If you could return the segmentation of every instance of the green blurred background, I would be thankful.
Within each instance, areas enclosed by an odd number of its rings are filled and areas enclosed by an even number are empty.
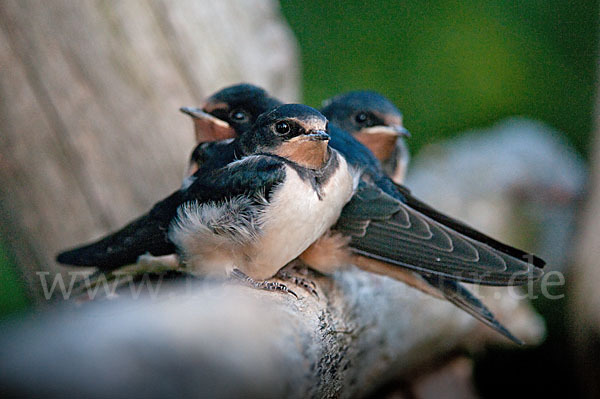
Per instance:
[[[424,145],[451,136],[467,129],[487,126],[506,116],[521,115],[541,120],[564,132],[575,148],[586,158],[592,128],[598,44],[598,1],[537,0],[523,1],[475,0],[455,1],[389,0],[374,2],[347,0],[343,2],[327,2],[312,0],[281,0],[282,10],[299,42],[303,72],[303,98],[308,105],[319,106],[322,100],[343,91],[354,89],[371,89],[381,92],[393,100],[405,114],[405,125],[413,134],[409,144],[415,153]],[[554,356],[551,352],[561,345],[561,341],[550,337],[549,342],[539,349],[510,353],[498,352],[480,360],[479,365],[492,363],[506,366],[517,379],[544,365],[560,365],[560,354]],[[13,263],[0,245],[0,319],[27,307],[28,301]],[[476,374],[495,390],[485,396],[502,396],[507,392],[490,383],[498,369],[479,366]],[[562,368],[557,366],[550,378],[563,382],[562,389],[571,389]],[[559,329],[560,320],[549,319],[549,330]],[[513,389],[505,374],[502,386]],[[550,392],[558,388],[551,384],[545,387]]]
[[[304,99],[308,105],[319,105],[321,100],[345,90],[367,88],[382,92],[393,100],[405,114],[405,124],[413,134],[410,144],[412,150],[417,151],[424,144],[444,138],[469,128],[487,126],[505,116],[522,115],[542,120],[567,134],[574,146],[582,153],[586,153],[591,124],[597,60],[598,1],[585,0],[578,1],[556,0],[505,1],[493,0],[435,1],[405,0],[324,2],[313,0],[281,0],[282,10],[298,40],[302,56]]]

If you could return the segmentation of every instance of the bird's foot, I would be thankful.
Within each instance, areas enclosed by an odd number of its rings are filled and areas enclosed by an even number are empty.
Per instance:
[[[279,291],[291,294],[297,299],[299,298],[296,293],[288,288],[286,285],[278,282],[265,280],[257,281],[248,276],[244,273],[238,269],[233,269],[231,273],[231,277],[245,284],[246,285],[256,289],[271,291]]]
[[[277,272],[276,277],[282,280],[291,282],[297,286],[303,288],[317,298],[317,300],[320,299],[317,291],[315,282],[307,278],[298,275],[293,272],[299,272],[306,275],[307,270],[305,266],[299,266],[295,264],[290,264]]]

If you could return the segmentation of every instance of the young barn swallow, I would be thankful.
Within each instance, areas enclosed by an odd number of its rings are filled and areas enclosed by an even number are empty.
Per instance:
[[[56,259],[61,263],[82,266],[96,266],[107,270],[135,262],[139,255],[149,252],[154,255],[166,255],[176,251],[193,273],[234,276],[240,278],[259,288],[278,289],[274,284],[257,281],[269,278],[304,251],[336,222],[344,205],[350,200],[358,180],[357,174],[337,151],[328,147],[327,119],[316,110],[306,106],[292,104],[278,107],[260,116],[249,131],[227,144],[237,156],[224,166],[208,170],[202,168],[192,176],[190,183],[156,205],[150,212],[118,231],[94,243],[62,253]]]
[[[272,97],[262,88],[248,84],[238,84],[223,89],[210,96],[200,108],[190,107],[183,107],[179,110],[193,118],[197,147],[192,151],[186,176],[190,176],[195,173],[199,166],[207,160],[214,157],[202,147],[203,143],[223,140],[236,137],[242,133],[248,131],[256,121],[259,115],[283,103]]]
[[[410,137],[410,133],[403,125],[403,115],[388,99],[378,93],[371,91],[351,91],[324,101],[321,111],[328,119],[347,132],[351,133],[355,138],[369,149],[381,163],[385,172],[395,182],[399,184],[403,183],[410,158],[409,152],[404,139]]]
[[[332,119],[330,129],[332,140],[330,145],[340,151],[351,165],[363,168],[364,172],[360,190],[343,212],[342,217],[332,233],[327,234],[299,257],[312,268],[326,273],[343,264],[354,263],[365,269],[394,277],[435,296],[443,297],[517,343],[521,342],[501,325],[483,303],[457,281],[464,281],[495,285],[521,284],[540,275],[544,262],[539,258],[498,242],[462,223],[442,214],[413,197],[407,188],[393,183],[386,175],[372,153],[333,123],[344,126],[354,134],[363,129],[355,117],[362,112],[377,115],[378,121],[368,127],[397,125],[399,112],[383,97],[371,92],[361,92],[346,96],[339,96],[327,102],[326,109]],[[203,144],[205,150],[219,144]],[[377,140],[368,140],[367,144],[374,144]],[[523,259],[529,260],[533,265],[528,265]],[[408,164],[408,158],[404,158],[404,164]],[[388,113],[396,117],[385,117]]]
[[[402,115],[392,103],[380,94],[370,91],[355,91],[336,96],[325,101],[322,111],[332,123],[342,127],[368,148],[380,160],[385,171],[396,184],[396,188],[400,191],[411,206],[423,213],[432,216],[434,220],[450,225],[456,230],[479,240],[486,241],[487,237],[465,225],[442,214],[414,198],[406,187],[400,185],[404,179],[410,158],[409,151],[402,137],[408,135],[401,123]],[[443,295],[446,299],[484,323],[495,329],[516,342],[518,341],[508,330],[497,321],[493,315],[481,301],[459,282],[440,276],[419,275],[420,279],[411,280],[408,275],[408,282],[420,289],[435,296]],[[510,246],[502,246],[502,250],[511,250]],[[420,280],[424,280],[427,285],[423,287]],[[385,133],[391,130],[392,134]],[[495,241],[496,246],[501,245]],[[399,133],[394,136],[394,131]]]

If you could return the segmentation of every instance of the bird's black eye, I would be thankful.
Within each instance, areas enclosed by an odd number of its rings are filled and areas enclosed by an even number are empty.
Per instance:
[[[278,134],[286,134],[290,132],[290,125],[286,122],[282,121],[277,123],[276,122],[275,129]]]
[[[247,113],[241,110],[235,110],[231,112],[230,115],[231,120],[241,122],[239,121],[244,121],[248,119],[248,117]]]
[[[356,122],[361,124],[367,121],[368,117],[366,113],[364,112],[359,112],[355,117]]]

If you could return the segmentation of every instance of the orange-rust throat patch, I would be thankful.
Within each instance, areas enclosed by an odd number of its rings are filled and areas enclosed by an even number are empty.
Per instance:
[[[292,139],[280,145],[274,152],[274,154],[287,159],[301,166],[311,169],[320,169],[328,160],[327,141],[311,140],[304,137],[300,136]]]
[[[372,152],[378,160],[383,161],[388,159],[393,153],[398,137],[387,133],[364,133],[358,132],[354,137]]]
[[[195,118],[194,122],[196,141],[198,143],[215,141],[219,141],[236,137],[236,133],[234,129],[225,122],[220,123],[217,121],[209,119]]]

